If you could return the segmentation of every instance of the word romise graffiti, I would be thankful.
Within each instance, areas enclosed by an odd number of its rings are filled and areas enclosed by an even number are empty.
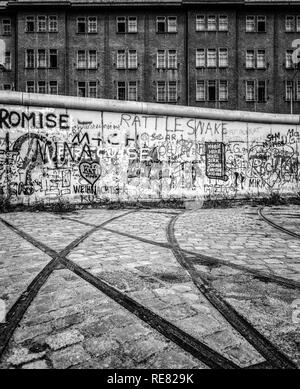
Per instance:
[[[298,194],[299,176],[299,130],[296,126],[257,124],[241,122],[226,122],[192,118],[89,111],[1,106],[0,111],[0,199],[15,204],[53,203],[58,201],[75,202],[129,201],[172,199],[230,199],[251,196],[256,197],[269,195],[273,193],[288,194]]]

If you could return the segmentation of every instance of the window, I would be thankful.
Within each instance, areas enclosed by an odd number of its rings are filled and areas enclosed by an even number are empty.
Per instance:
[[[86,67],[86,51],[84,50],[79,50],[77,53],[77,68],[80,69],[85,69]]]
[[[196,18],[196,31],[204,31],[206,30],[205,17],[204,15],[197,15]]]
[[[297,32],[300,32],[300,16],[297,16],[296,29]]]
[[[300,99],[300,83],[299,79],[296,83],[296,100],[299,101]]]
[[[25,31],[28,32],[34,32],[35,30],[35,18],[32,16],[27,16],[26,18]]]
[[[257,91],[258,101],[259,102],[266,102],[266,82],[264,81],[258,81]]]
[[[216,31],[217,29],[217,19],[215,15],[209,15],[207,21],[207,30],[210,31]]]
[[[47,30],[47,20],[46,16],[38,16],[37,19],[37,32],[46,32]]]
[[[126,54],[125,50],[118,50],[117,55],[117,68],[120,69],[125,69],[126,67]]]
[[[285,67],[288,69],[295,67],[293,65],[293,61],[292,57],[293,53],[293,50],[287,50],[286,52]]]
[[[255,101],[255,81],[247,81],[246,84],[246,101]]]
[[[168,68],[171,69],[176,69],[177,67],[177,51],[175,50],[169,50],[168,53]]]
[[[132,81],[128,83],[128,100],[133,101],[137,101],[137,83],[136,81]]]
[[[128,17],[128,33],[137,33],[137,17]]]
[[[80,97],[86,97],[86,83],[81,81],[82,82],[78,82],[77,87],[77,96]]]
[[[286,32],[290,32],[294,31],[294,26],[295,20],[294,16],[286,16],[285,23],[285,30]]]
[[[219,18],[219,31],[228,31],[228,16],[224,15],[220,15]]]
[[[49,32],[58,32],[58,21],[57,16],[49,16],[48,25],[49,23]]]
[[[137,51],[135,50],[129,50],[128,55],[128,68],[131,69],[136,69],[137,67]]]
[[[117,17],[117,32],[120,33],[125,33],[126,31],[126,18],[124,17]]]
[[[126,87],[125,82],[118,82],[117,87],[117,99],[120,100],[126,100]]]
[[[265,69],[266,67],[266,59],[265,50],[258,50],[257,53],[257,68],[260,69]]]
[[[207,67],[217,67],[217,53],[216,49],[208,49],[207,52]]]
[[[166,68],[166,55],[165,50],[158,50],[157,53],[157,67],[158,69],[162,69]]]
[[[196,52],[196,67],[205,67],[206,65],[205,56],[206,58],[205,53],[205,49],[197,49]]]
[[[12,90],[12,84],[3,84],[3,90],[9,91],[7,90]]]
[[[35,60],[34,51],[33,49],[28,49],[26,50],[25,61],[25,67],[28,68],[34,68],[35,64]]]
[[[217,98],[216,91],[216,81],[214,80],[209,80],[207,85],[207,89],[208,101],[216,101],[216,96]]]
[[[77,18],[77,33],[86,33],[86,19],[84,17],[81,17]]]
[[[50,49],[49,52],[49,67],[52,68],[57,68],[58,66],[58,51],[55,49]]]
[[[38,81],[37,86],[37,93],[40,93],[45,94],[46,92],[46,82],[44,81]]]
[[[247,16],[246,19],[246,32],[254,32],[255,30],[255,17],[253,16]]]
[[[35,91],[35,85],[34,81],[27,81],[26,84],[26,92],[29,93],[34,93]]]
[[[224,80],[220,80],[219,83],[219,101],[227,101],[228,99],[228,82]]]
[[[285,99],[286,101],[290,101],[292,97],[293,93],[293,81],[286,81],[285,95]]]
[[[255,54],[254,50],[247,50],[246,53],[246,67],[247,69],[251,69],[255,68]]]
[[[9,19],[3,19],[2,22],[2,31],[3,35],[11,35],[11,20]]]
[[[49,93],[55,95],[59,94],[58,93],[58,82],[56,81],[50,81],[49,84]]]
[[[158,81],[157,84],[157,102],[165,102],[166,100],[166,82],[164,81]]]
[[[95,81],[89,81],[88,86],[88,96],[91,98],[97,98],[97,82]]]
[[[37,63],[37,67],[40,68],[45,68],[47,67],[46,54],[46,50],[42,49],[40,49],[38,50]]]
[[[177,31],[177,17],[168,17],[168,33],[176,33]]]
[[[264,16],[258,16],[257,19],[257,32],[266,32],[266,17]]]
[[[197,80],[196,85],[196,101],[205,101],[205,81],[201,80]]]
[[[168,86],[168,101],[171,102],[176,102],[177,100],[177,82],[175,81],[169,81]]]
[[[228,67],[228,50],[225,48],[220,48],[219,51],[219,67],[222,68]]]
[[[91,69],[96,69],[97,67],[97,54],[96,50],[89,50],[88,55],[88,68]]]
[[[156,22],[157,28],[157,32],[160,33],[165,33],[166,31],[166,18],[164,17],[157,17]]]
[[[88,20],[88,33],[97,33],[97,18],[95,17],[89,17]]]
[[[4,62],[4,66],[6,70],[11,70],[11,53],[10,51],[6,51],[5,54]]]

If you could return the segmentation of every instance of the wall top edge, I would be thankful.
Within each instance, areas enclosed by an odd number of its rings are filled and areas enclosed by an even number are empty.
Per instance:
[[[171,116],[226,121],[237,121],[253,123],[285,124],[300,125],[300,116],[287,114],[258,113],[258,112],[211,109],[187,106],[170,105],[154,103],[123,101],[103,99],[97,99],[74,97],[72,96],[32,94],[20,92],[8,92],[0,91],[0,110],[2,105],[13,105],[32,107],[59,108],[69,110],[84,110],[142,114],[147,115]]]

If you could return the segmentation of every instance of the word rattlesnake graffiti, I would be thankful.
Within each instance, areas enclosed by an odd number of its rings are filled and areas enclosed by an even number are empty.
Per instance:
[[[23,107],[24,106],[0,106],[0,199],[15,204],[53,203],[63,199],[67,202],[136,201],[140,200],[201,199],[228,199],[267,196],[273,193],[284,195],[299,193],[299,151],[300,133],[297,125],[279,124],[265,124],[192,118],[71,109]]]

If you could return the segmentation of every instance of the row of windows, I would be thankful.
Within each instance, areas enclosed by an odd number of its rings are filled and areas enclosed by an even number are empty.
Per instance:
[[[26,92],[29,93],[39,93],[46,94],[44,93],[54,94],[58,94],[58,82],[53,80],[48,82],[44,81],[45,80],[41,80],[37,82],[33,81],[27,81],[26,84]]]
[[[26,16],[25,31],[29,33],[38,32],[58,32],[58,19],[57,15],[52,15],[48,16]],[[196,31],[228,31],[229,23],[227,15],[196,15]],[[177,16],[158,16],[156,19],[156,33],[177,33]],[[137,17],[133,16],[123,17],[116,17],[116,31],[119,33],[138,33]],[[86,17],[78,17],[76,22],[77,26],[77,33],[88,33],[92,34],[98,32],[98,21],[96,16],[90,16]],[[266,16],[246,16],[246,32],[266,32]],[[285,19],[285,32],[300,32],[300,15],[292,16],[287,15]],[[11,19],[2,19],[2,35],[11,35]]]
[[[26,50],[25,59],[25,67],[28,68],[54,68],[54,69],[58,67],[58,50],[56,49],[48,49],[50,50],[43,49],[39,49],[36,51],[32,49],[28,49]]]

